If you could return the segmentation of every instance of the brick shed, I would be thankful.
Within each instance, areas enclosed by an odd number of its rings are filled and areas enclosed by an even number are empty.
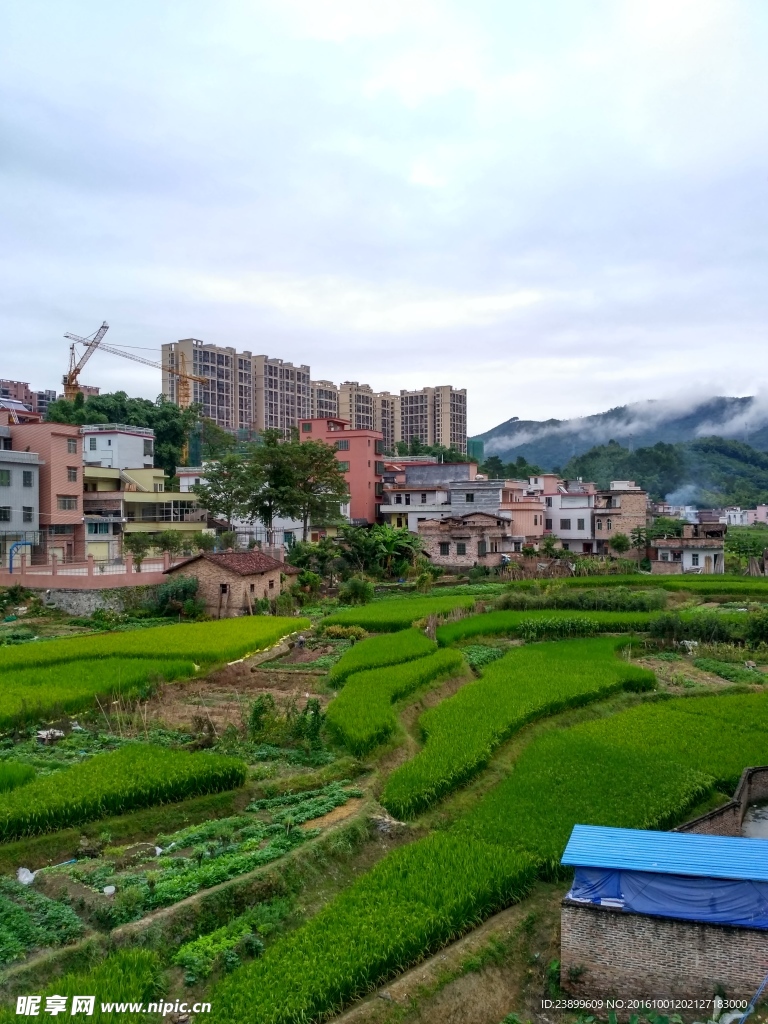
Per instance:
[[[165,572],[170,576],[183,575],[197,578],[199,583],[197,596],[205,602],[207,614],[215,618],[232,617],[251,613],[253,602],[264,598],[275,599],[281,592],[281,577],[297,575],[300,571],[292,566],[277,560],[255,549],[249,552],[201,553],[177,564]]]
[[[575,825],[561,863],[575,867],[574,883],[563,901],[561,916],[561,984],[579,995],[630,997],[643,1000],[666,998],[711,998],[718,990],[730,998],[750,998],[764,977],[768,953],[768,841],[759,839]]]

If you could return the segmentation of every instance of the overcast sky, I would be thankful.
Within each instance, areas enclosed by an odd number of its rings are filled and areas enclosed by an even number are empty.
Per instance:
[[[388,390],[448,383],[469,389],[469,431],[478,432],[514,415],[539,419],[595,412],[624,402],[687,392],[753,394],[765,384],[768,308],[768,4],[763,0],[133,0],[6,0],[0,20],[0,200],[2,271],[0,376],[58,388],[69,356],[64,331],[87,334],[109,320],[108,342],[158,350],[161,343],[189,336],[310,364],[314,378],[358,380]],[[104,353],[93,355],[82,381],[155,398],[160,373]]]

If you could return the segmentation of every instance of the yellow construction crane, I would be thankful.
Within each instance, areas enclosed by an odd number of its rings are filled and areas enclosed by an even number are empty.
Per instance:
[[[82,368],[97,348],[102,350],[170,373],[178,379],[177,394],[177,404],[182,408],[188,408],[191,403],[191,382],[208,383],[208,378],[188,373],[184,354],[180,353],[180,366],[166,365],[102,343],[102,340],[108,329],[108,325],[105,321],[94,335],[84,338],[69,333],[64,336],[73,341],[70,350],[70,365],[68,373],[63,378],[66,399],[73,399],[79,390],[78,376]],[[85,345],[86,349],[78,361],[76,357],[75,346],[76,342]]]
[[[68,372],[63,377],[64,397],[71,401],[79,392],[78,378],[81,370],[93,353],[100,345],[109,327],[106,320],[93,335],[84,338],[67,332],[64,337],[73,341],[70,347],[70,359]],[[85,350],[78,361],[75,346],[78,342],[86,346]]]

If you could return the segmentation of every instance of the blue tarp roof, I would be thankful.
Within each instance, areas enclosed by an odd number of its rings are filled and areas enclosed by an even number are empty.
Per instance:
[[[565,865],[602,868],[727,879],[768,881],[768,840],[749,838],[723,837],[684,833],[638,830],[581,825],[575,825],[561,861]]]

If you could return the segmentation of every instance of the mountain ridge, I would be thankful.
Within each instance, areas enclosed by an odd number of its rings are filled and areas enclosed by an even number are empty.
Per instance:
[[[615,407],[604,412],[562,420],[553,418],[543,421],[523,420],[513,417],[474,437],[484,442],[486,456],[497,455],[505,462],[512,462],[520,456],[546,470],[557,469],[595,447],[613,440],[628,448],[651,447],[659,442],[672,444],[716,436],[745,443],[762,452],[768,451],[768,403],[755,396],[741,397],[715,396],[696,400],[648,400]]]

